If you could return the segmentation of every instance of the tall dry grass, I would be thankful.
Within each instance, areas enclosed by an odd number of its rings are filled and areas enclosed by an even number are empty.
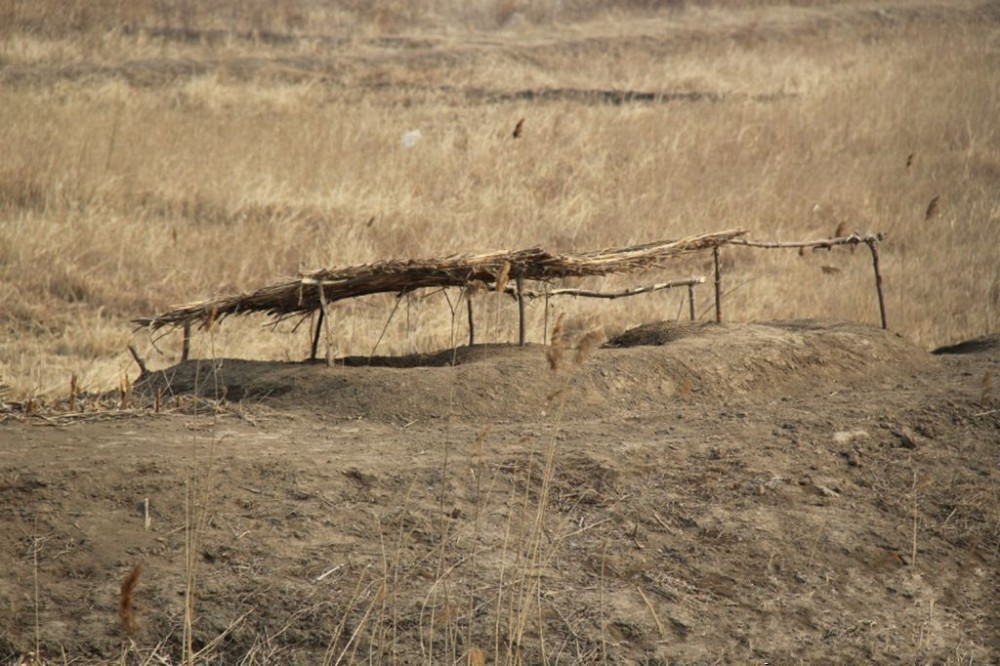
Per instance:
[[[277,14],[258,18],[279,40],[246,33],[248,16],[188,2],[191,36],[169,32],[183,17],[161,15],[169,3],[122,5],[131,13],[47,31],[27,15],[55,11],[53,5],[13,2],[4,11],[20,12],[0,38],[0,331],[0,379],[14,395],[65,393],[74,373],[82,390],[111,388],[132,368],[124,350],[132,334],[128,319],[176,303],[260,286],[299,270],[374,260],[531,246],[583,250],[745,225],[758,238],[828,237],[838,227],[888,232],[883,257],[890,326],[926,347],[995,330],[1000,312],[1000,137],[994,121],[1000,95],[995,13],[962,3],[941,7],[912,2],[878,10],[850,3],[801,8],[762,4],[750,8],[688,5],[665,12],[605,12],[528,17],[516,26],[489,29],[441,3],[391,29],[345,3],[323,18],[310,3],[278,3],[306,14],[305,24],[285,25]],[[798,317],[826,317],[878,322],[871,273],[864,252],[796,253],[726,249],[726,315],[730,321]],[[378,353],[446,347],[451,339],[451,311],[441,294],[411,297],[389,325]],[[273,333],[252,322],[227,322],[216,341],[218,355],[299,360],[308,352],[307,334]],[[679,293],[605,303],[556,301],[557,309],[585,323],[620,327],[678,315]],[[383,329],[392,297],[374,297],[333,308],[336,352],[368,354]],[[570,96],[535,101],[501,96],[526,89],[630,90],[711,94],[698,101],[612,105]],[[515,305],[483,297],[483,321],[500,321],[499,338],[514,338]],[[140,335],[144,355],[160,366],[177,360],[179,335],[152,344]],[[541,341],[543,312],[531,307],[529,341]],[[676,275],[706,272],[704,263],[679,263]],[[407,130],[421,131],[416,145],[405,149],[399,139]],[[522,117],[521,138],[510,136]]]

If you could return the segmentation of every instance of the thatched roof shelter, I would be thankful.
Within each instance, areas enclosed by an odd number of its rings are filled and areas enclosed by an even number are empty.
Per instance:
[[[401,261],[391,260],[356,266],[305,272],[295,278],[247,293],[206,300],[181,306],[156,316],[134,319],[135,323],[154,330],[170,326],[178,327],[214,322],[231,315],[262,313],[278,320],[296,316],[306,316],[332,302],[377,293],[403,293],[423,288],[466,287],[478,282],[502,289],[507,281],[515,279],[542,281],[558,278],[596,276],[662,267],[678,256],[722,246],[747,232],[737,229],[674,240],[657,241],[640,245],[574,254],[552,254],[540,248],[475,255],[455,255],[439,259]]]

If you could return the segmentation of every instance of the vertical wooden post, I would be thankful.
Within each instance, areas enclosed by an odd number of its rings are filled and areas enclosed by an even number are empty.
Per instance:
[[[188,360],[190,353],[191,327],[190,321],[185,321],[183,328],[182,348],[181,361],[183,362]]]
[[[694,322],[696,319],[695,290],[695,283],[688,283],[689,308],[690,316],[690,321]]]
[[[878,241],[875,239],[870,239],[866,241],[872,255],[873,266],[881,323],[881,327],[887,330],[887,320],[883,289],[883,282],[880,270],[878,247]]]
[[[313,337],[312,342],[310,356],[311,361],[316,359],[319,341],[324,321],[324,313],[325,309],[321,305],[316,326]]]
[[[330,329],[328,321],[329,317],[328,306],[321,281],[318,285],[319,298],[321,309],[321,313],[323,317],[323,323],[327,324],[324,330],[324,336],[326,344],[326,359],[328,367],[332,367],[333,363],[332,354],[332,345]],[[318,330],[317,335],[318,338]]]
[[[717,323],[722,323],[721,294],[721,276],[720,267],[719,248],[717,246],[713,248],[714,267],[715,275],[715,301],[716,319]]]
[[[543,335],[542,344],[548,344],[548,333],[549,311],[549,284],[547,281],[543,283],[544,285],[544,314]]]
[[[526,342],[526,319],[525,306],[523,292],[523,276],[519,271],[515,277],[515,282],[517,294],[519,317],[519,346],[525,346]]]
[[[470,294],[467,289],[465,294],[467,303],[468,326],[469,336],[469,345],[470,347],[474,345],[474,335],[475,333],[473,311],[473,306],[471,294]]]

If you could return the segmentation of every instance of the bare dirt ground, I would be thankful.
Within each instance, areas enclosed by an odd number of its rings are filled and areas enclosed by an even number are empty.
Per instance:
[[[185,590],[193,590],[192,646],[206,663],[468,663],[995,663],[1000,650],[1000,416],[994,384],[1000,379],[1000,349],[995,338],[961,354],[929,355],[895,334],[849,323],[790,322],[731,326],[656,324],[620,336],[576,366],[570,349],[559,372],[551,371],[543,347],[484,346],[368,367],[239,361],[189,362],[143,379],[134,400],[160,395],[161,413],[136,416],[0,415],[0,555],[8,564],[0,580],[0,661],[17,663],[33,652],[54,663],[176,663],[183,653]],[[137,563],[143,567],[133,595],[138,627],[132,642],[122,634],[119,586]]]

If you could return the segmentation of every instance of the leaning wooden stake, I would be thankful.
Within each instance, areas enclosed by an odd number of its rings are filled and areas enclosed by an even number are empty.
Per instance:
[[[714,268],[715,280],[714,284],[715,290],[715,301],[716,319],[717,323],[722,323],[721,296],[721,279],[720,266],[719,249],[716,245],[713,249]]]
[[[865,241],[869,248],[872,256],[873,267],[881,322],[881,327],[887,330],[887,320],[883,289],[883,282],[880,270],[878,247],[878,241],[874,238],[869,238]]]
[[[320,309],[317,324],[313,336],[310,354],[310,359],[311,361],[316,359],[319,341],[324,322],[324,317],[325,307],[324,309]]]
[[[519,272],[515,277],[515,281],[518,305],[519,317],[519,346],[525,346],[526,342],[526,324],[525,320],[526,316],[523,283],[523,276]]]
[[[144,376],[148,374],[148,369],[144,361],[136,349],[134,345],[130,344],[126,347],[139,367],[141,372],[140,376]]]

